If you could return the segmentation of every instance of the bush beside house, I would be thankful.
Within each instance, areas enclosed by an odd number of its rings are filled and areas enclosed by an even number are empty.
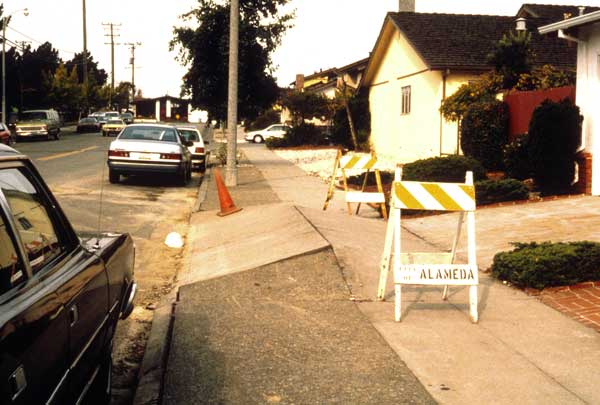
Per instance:
[[[540,105],[534,112],[529,129],[529,138],[527,142],[528,155],[532,170],[534,179],[537,185],[543,193],[563,193],[569,191],[574,178],[576,157],[576,153],[581,141],[581,131],[582,117],[579,112],[579,108],[566,99],[558,103],[547,100]]]
[[[495,100],[472,103],[468,108],[462,120],[460,128],[461,136],[461,147],[465,155],[473,158],[479,161],[488,170],[502,170],[504,167],[502,156],[502,150],[508,140],[508,109],[506,104],[500,101]]]

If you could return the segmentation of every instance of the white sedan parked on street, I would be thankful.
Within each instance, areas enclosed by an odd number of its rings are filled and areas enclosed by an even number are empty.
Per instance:
[[[209,154],[206,148],[205,144],[208,144],[208,141],[205,142],[202,137],[199,130],[195,127],[187,126],[177,126],[177,129],[185,140],[193,142],[193,145],[189,146],[188,148],[192,156],[192,168],[197,169],[201,172],[204,173],[206,169],[206,165]]]
[[[283,124],[274,124],[262,130],[252,131],[246,133],[245,140],[249,142],[260,143],[264,142],[267,139],[275,137],[276,138],[283,138],[284,136],[291,128],[290,126]]]
[[[173,126],[158,124],[133,124],[124,128],[116,140],[111,142],[108,153],[109,181],[113,183],[118,183],[121,175],[166,173],[174,175],[183,186],[191,179],[191,155],[188,148],[192,143],[184,140],[179,132]]]

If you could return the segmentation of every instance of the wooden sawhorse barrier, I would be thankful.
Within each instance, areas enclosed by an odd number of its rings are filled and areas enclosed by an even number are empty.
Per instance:
[[[401,321],[401,288],[403,284],[424,285],[445,285],[441,299],[447,300],[448,285],[469,285],[470,318],[474,323],[478,322],[477,294],[478,278],[478,268],[476,262],[475,220],[474,213],[476,206],[472,172],[466,172],[466,183],[437,183],[401,181],[402,169],[397,167],[391,192],[392,200],[380,270],[380,277],[377,300],[384,300],[388,272],[393,258],[392,268],[394,276],[395,298],[395,321]],[[415,253],[402,252],[401,247],[401,209],[435,210],[440,211],[460,211],[456,233],[451,252]],[[467,264],[455,264],[456,252],[464,219],[466,212],[467,228],[468,260]]]
[[[332,176],[326,199],[323,207],[323,211],[327,209],[329,202],[333,196],[338,170],[341,170],[346,201],[349,214],[352,215],[352,210],[351,203],[357,203],[356,215],[358,214],[362,203],[372,203],[379,204],[382,217],[387,220],[386,198],[383,190],[380,173],[379,169],[373,168],[378,161],[374,154],[367,156],[360,156],[352,154],[343,155],[341,150],[338,150],[334,165]],[[346,172],[348,170],[365,172],[365,176],[360,191],[349,191],[348,186]],[[375,177],[377,185],[377,192],[365,192],[367,184],[368,176],[371,171],[375,172]]]

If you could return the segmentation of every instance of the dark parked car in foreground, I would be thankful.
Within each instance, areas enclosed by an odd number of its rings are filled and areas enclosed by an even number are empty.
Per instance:
[[[132,238],[127,234],[101,233],[77,235],[54,197],[29,159],[8,146],[0,146],[0,404],[46,404],[109,403],[112,362],[112,342],[118,320],[126,318],[132,312],[136,286],[133,276],[134,248]]]
[[[98,120],[94,117],[86,117],[79,120],[76,131],[77,133],[92,132],[99,132],[101,128],[101,126]]]

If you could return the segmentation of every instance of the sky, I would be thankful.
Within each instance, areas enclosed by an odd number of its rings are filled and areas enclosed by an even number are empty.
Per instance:
[[[169,52],[169,43],[173,36],[173,27],[184,24],[179,17],[193,8],[197,0],[87,0],[87,46],[95,60],[110,74],[111,64],[108,29],[104,24],[113,23],[116,43],[115,50],[115,83],[131,81],[130,48],[124,44],[141,42],[135,53],[135,85],[147,97],[157,97],[167,94],[179,97],[182,76],[187,70],[176,60],[177,52]],[[294,81],[296,73],[310,74],[323,69],[343,66],[368,56],[376,40],[387,12],[397,10],[399,0],[292,0],[289,9],[296,9],[295,26],[285,34],[281,45],[273,55],[278,84],[284,88]],[[34,49],[45,41],[50,41],[63,60],[68,60],[83,49],[82,0],[3,0],[5,15],[14,13],[5,35],[12,41],[29,41]],[[416,0],[416,12],[515,15],[523,1],[510,0]],[[581,0],[534,0],[527,3],[581,5]],[[584,5],[600,7],[600,0],[587,0]],[[29,14],[26,18],[19,10],[28,7]]]

